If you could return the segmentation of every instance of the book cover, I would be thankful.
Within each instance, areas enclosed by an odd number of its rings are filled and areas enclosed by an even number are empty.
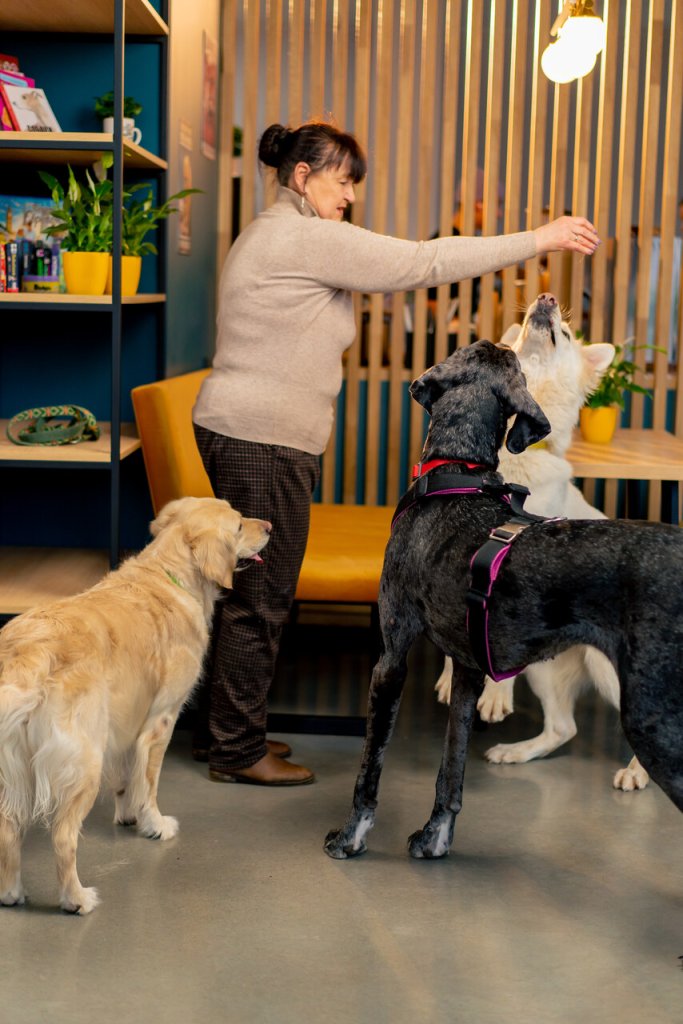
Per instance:
[[[50,106],[43,89],[22,87],[4,82],[0,82],[0,93],[3,97],[6,105],[10,108],[13,119],[18,126],[18,130],[28,132],[60,132],[61,128]]]
[[[10,71],[19,72],[19,62],[17,57],[8,55],[0,52],[0,69]]]
[[[42,240],[46,240],[45,229],[58,223],[50,212],[54,204],[51,197],[32,197],[0,195],[0,246],[10,241],[17,241],[22,238],[35,244]],[[52,239],[49,244],[53,244]]]
[[[15,124],[9,107],[5,103],[1,90],[0,91],[0,130],[5,131],[12,131],[16,130]]]
[[[0,68],[0,82],[4,82],[8,84],[15,85],[22,87],[29,87],[33,88],[36,84],[34,79],[17,72],[11,72]]]

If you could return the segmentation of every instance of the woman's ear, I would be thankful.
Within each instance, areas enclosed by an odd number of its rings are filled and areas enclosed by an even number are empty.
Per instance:
[[[293,182],[295,191],[302,195],[304,194],[307,180],[311,170],[310,165],[303,161],[301,161],[296,164],[292,174]]]

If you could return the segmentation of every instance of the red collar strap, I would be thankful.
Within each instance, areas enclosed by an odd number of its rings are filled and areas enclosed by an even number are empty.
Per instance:
[[[435,459],[425,462],[420,462],[413,466],[412,475],[412,479],[418,479],[432,469],[444,465],[457,464],[466,466],[469,469],[484,469],[488,468],[480,464],[461,460],[445,459]]]

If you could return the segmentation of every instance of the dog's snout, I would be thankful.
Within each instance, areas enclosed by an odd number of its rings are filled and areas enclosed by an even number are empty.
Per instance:
[[[262,520],[261,523],[266,532],[269,534],[272,532],[272,523],[269,521]]]
[[[557,300],[555,296],[551,293],[543,293],[538,296],[538,302],[542,304],[546,304],[552,307],[557,306]]]

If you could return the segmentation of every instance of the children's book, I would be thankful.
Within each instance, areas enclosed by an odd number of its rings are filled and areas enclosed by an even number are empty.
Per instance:
[[[61,129],[43,90],[39,88],[22,87],[4,82],[0,82],[0,95],[9,111],[16,130],[27,132],[60,132]]]
[[[23,239],[36,243],[46,239],[45,229],[59,223],[49,212],[54,205],[52,197],[32,197],[0,195],[0,245]]]

